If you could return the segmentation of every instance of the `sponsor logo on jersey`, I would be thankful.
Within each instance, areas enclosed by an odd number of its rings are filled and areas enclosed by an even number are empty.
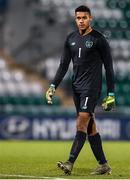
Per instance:
[[[86,45],[87,48],[91,48],[93,45],[93,41],[86,41],[85,45]]]
[[[73,42],[72,41],[71,46],[73,46],[77,43]]]

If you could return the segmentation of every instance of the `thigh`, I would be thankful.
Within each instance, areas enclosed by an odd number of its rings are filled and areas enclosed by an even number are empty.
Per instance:
[[[82,131],[86,133],[87,131],[89,122],[91,117],[90,113],[86,112],[79,112],[79,115],[76,121],[76,126],[78,131]]]

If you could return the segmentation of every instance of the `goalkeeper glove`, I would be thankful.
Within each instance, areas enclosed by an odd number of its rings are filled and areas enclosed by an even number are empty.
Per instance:
[[[52,98],[55,93],[55,85],[53,84],[52,83],[46,93],[46,99],[48,104],[52,104],[53,102],[52,103]]]
[[[105,98],[104,99],[102,104],[103,110],[108,111],[109,111],[113,109],[115,105],[115,97],[114,93],[108,93],[108,96]]]

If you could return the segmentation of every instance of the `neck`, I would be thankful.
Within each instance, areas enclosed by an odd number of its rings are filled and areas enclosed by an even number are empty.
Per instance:
[[[83,30],[79,30],[79,33],[83,36],[91,32],[92,30],[93,29],[89,26],[87,29]]]

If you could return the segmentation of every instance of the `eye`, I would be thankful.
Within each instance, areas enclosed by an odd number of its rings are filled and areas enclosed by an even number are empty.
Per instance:
[[[83,18],[84,20],[88,19],[87,16],[84,16]]]
[[[78,17],[75,19],[79,20],[82,18]]]

